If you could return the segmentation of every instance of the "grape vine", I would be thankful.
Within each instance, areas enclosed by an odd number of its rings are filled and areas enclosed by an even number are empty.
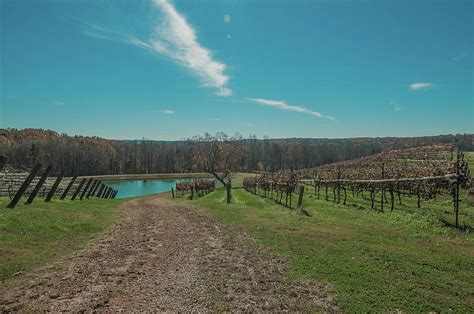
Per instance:
[[[332,201],[346,205],[347,194],[348,190],[354,195],[369,193],[372,209],[376,206],[376,196],[380,195],[380,209],[384,210],[385,203],[393,210],[397,198],[400,205],[402,201],[401,196],[405,195],[416,196],[418,200],[417,205],[421,208],[421,199],[433,199],[438,195],[448,194],[452,196],[455,209],[456,226],[458,222],[459,200],[459,189],[464,189],[469,187],[471,179],[467,162],[464,159],[462,152],[455,153],[453,147],[449,144],[390,151],[354,160],[325,165],[315,168],[296,171],[287,171],[250,177],[244,180],[244,187],[247,191],[267,197],[273,197],[273,193],[277,192],[276,201],[282,203],[283,193],[291,196],[298,184],[313,185],[316,197],[320,198],[321,189],[325,194],[325,199],[329,201],[328,190],[332,190]]]

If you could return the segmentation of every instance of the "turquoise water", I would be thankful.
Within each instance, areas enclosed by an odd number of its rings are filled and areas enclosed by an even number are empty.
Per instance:
[[[117,198],[123,198],[139,196],[171,191],[171,187],[175,187],[176,182],[181,181],[187,181],[191,179],[169,179],[171,180],[163,179],[154,179],[152,180],[143,180],[121,181],[115,181],[103,182],[106,184],[118,190]]]

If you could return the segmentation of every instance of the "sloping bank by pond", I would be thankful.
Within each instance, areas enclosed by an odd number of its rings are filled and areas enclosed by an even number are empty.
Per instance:
[[[24,200],[13,209],[5,208],[11,199],[7,197],[0,197],[0,287],[8,280],[15,278],[19,279],[25,274],[36,268],[44,266],[61,257],[83,248],[88,243],[96,236],[104,231],[115,222],[121,200],[99,199],[91,198],[80,201],[62,200],[55,198],[49,202],[37,201],[30,205],[24,205]]]

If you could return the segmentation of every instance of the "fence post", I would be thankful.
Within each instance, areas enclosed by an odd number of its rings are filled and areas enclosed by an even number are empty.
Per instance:
[[[227,203],[231,203],[232,195],[232,186],[231,179],[229,178],[226,186],[227,194],[226,200],[227,198]]]
[[[112,190],[112,188],[111,187],[107,187],[106,193],[105,194],[103,198],[108,198]]]
[[[71,199],[73,201],[74,201],[80,191],[86,180],[87,179],[83,178],[80,183],[78,187],[74,193]]]
[[[106,198],[111,188],[107,186],[106,186],[104,191],[101,197],[102,198]]]
[[[460,157],[460,153],[458,149],[457,156],[456,179],[454,195],[455,199],[454,201],[455,217],[455,225],[456,229],[458,227],[459,213],[459,201],[460,203],[459,196],[460,184],[459,179],[459,175]]]
[[[95,197],[100,198],[105,187],[105,186],[102,182],[100,186],[100,187],[96,195],[95,196]]]
[[[106,186],[105,185],[104,190],[101,196],[99,197],[104,198],[105,198],[105,197],[108,192],[109,188],[110,187]]]
[[[394,209],[394,190],[392,186],[390,189],[391,208],[391,211],[395,210]]]
[[[106,185],[104,185],[104,188],[102,192],[99,197],[102,198],[104,198],[106,193],[108,192],[106,191],[110,188]]]
[[[40,164],[36,164],[31,171],[15,195],[12,200],[7,206],[9,208],[14,208],[23,195],[26,190],[31,183],[34,178],[41,168],[43,166]]]
[[[52,167],[50,166],[48,166],[40,179],[27,200],[25,204],[31,204],[43,185],[47,178]]]
[[[347,190],[345,186],[344,189],[344,194],[343,205],[346,206],[347,194]]]
[[[93,178],[89,178],[89,180],[88,180],[86,185],[80,196],[80,200],[82,200],[91,184],[93,180]]]
[[[56,179],[53,185],[46,198],[45,197],[45,202],[49,202],[52,198],[63,177],[62,172]]]
[[[91,195],[90,196],[94,197],[96,192],[98,189],[101,183],[98,179],[97,182],[97,183],[92,191]]]
[[[2,155],[0,155],[0,171],[2,171],[7,162],[8,158]]]
[[[298,198],[297,209],[301,209],[302,207],[303,198],[304,190],[304,185],[300,185],[299,188],[299,193]]]
[[[175,197],[174,190],[175,189],[171,188],[172,196],[173,200]]]
[[[86,198],[88,198],[92,195],[91,194],[95,188],[98,182],[97,180],[93,180],[93,182],[90,188],[88,194],[87,192]]]
[[[77,176],[74,176],[71,180],[66,188],[60,198],[62,200],[64,200],[67,195],[68,191],[69,192],[77,178]]]
[[[382,182],[381,191],[381,211],[384,211],[384,198],[385,192],[384,185]],[[385,172],[384,163],[382,163],[382,167],[381,172],[382,180],[384,180]]]

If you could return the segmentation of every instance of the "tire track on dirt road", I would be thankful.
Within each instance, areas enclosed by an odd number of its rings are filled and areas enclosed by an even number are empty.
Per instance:
[[[119,311],[232,311],[307,311],[317,309],[332,311],[340,310],[339,306],[326,285],[304,282],[296,284],[284,278],[283,273],[284,259],[271,254],[259,246],[248,236],[221,224],[207,215],[185,205],[176,204],[162,195],[140,198],[124,203],[113,226],[81,251],[25,276],[22,280],[6,283],[0,290],[0,308],[4,311]]]

